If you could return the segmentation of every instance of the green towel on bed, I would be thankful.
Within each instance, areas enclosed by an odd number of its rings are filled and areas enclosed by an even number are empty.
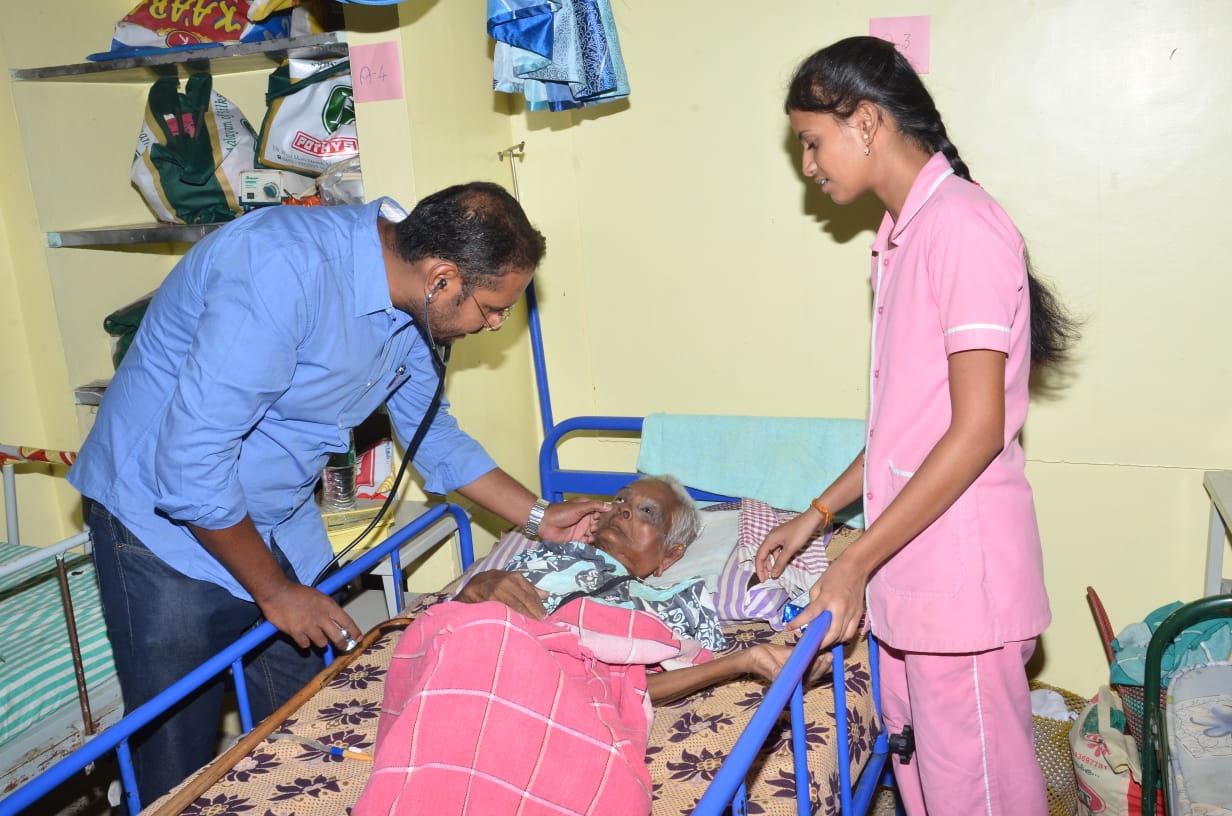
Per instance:
[[[865,445],[864,420],[840,419],[651,414],[645,418],[637,467],[644,474],[672,474],[691,487],[732,496],[758,499],[779,508],[800,511],[849,466]],[[860,503],[836,512],[837,521],[863,528]]]

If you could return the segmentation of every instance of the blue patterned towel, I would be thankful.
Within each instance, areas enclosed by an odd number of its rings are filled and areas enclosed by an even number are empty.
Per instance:
[[[520,93],[525,96],[528,110],[565,110],[628,97],[628,82],[609,0],[488,0],[487,31],[495,41],[493,89],[508,93]]]

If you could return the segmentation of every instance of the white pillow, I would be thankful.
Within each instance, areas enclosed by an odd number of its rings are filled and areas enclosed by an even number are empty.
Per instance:
[[[699,512],[703,526],[697,539],[687,547],[684,555],[660,576],[649,576],[644,582],[655,587],[664,588],[689,579],[704,578],[709,592],[717,591],[719,577],[728,558],[736,546],[739,526],[739,509]]]

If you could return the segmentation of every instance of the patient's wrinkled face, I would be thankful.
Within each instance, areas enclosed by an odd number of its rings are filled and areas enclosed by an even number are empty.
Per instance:
[[[643,578],[661,571],[678,559],[683,547],[668,549],[665,545],[665,537],[675,513],[679,510],[680,502],[668,485],[652,479],[643,479],[622,488],[613,499],[611,508],[600,516],[594,535],[594,545],[619,561],[635,576]]]

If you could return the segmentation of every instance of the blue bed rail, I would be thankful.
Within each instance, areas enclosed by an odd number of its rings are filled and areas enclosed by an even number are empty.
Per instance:
[[[578,433],[601,432],[605,435],[640,435],[643,424],[643,417],[595,416],[580,416],[565,420],[547,430],[539,455],[540,482],[544,497],[550,501],[562,501],[566,493],[602,496],[611,496],[637,477],[637,473],[599,470],[562,469],[558,463],[557,448],[567,435]],[[695,500],[713,502],[734,501],[740,498],[707,491],[690,486],[686,487]]]
[[[275,635],[278,630],[268,622],[262,623],[145,704],[141,706],[27,783],[0,800],[0,816],[18,814],[98,759],[114,751],[119,761],[126,805],[132,815],[141,811],[128,744],[129,738],[186,696],[228,669],[232,670],[241,711],[241,724],[245,731],[251,730],[252,725],[241,661],[245,655]],[[317,587],[327,595],[338,591],[350,581],[372,569],[384,560],[389,559],[395,575],[400,574],[399,549],[448,513],[456,519],[461,562],[464,570],[474,561],[469,518],[461,507],[447,503],[433,507],[323,580]],[[394,582],[397,587],[397,608],[401,611],[403,600],[399,581]],[[327,663],[332,661],[332,652],[327,651]]]
[[[811,790],[806,752],[802,681],[831,621],[830,612],[824,612],[807,627],[788,660],[693,812],[693,816],[722,816],[730,805],[732,814],[744,814],[745,776],[784,708],[790,707],[797,799],[797,814],[811,814]],[[840,726],[836,731],[836,755],[840,779],[840,814],[862,814],[867,812],[883,776],[888,755],[888,736],[882,727],[874,741],[871,756],[860,773],[857,785],[853,790],[850,774],[850,746],[848,729]],[[843,644],[832,647],[835,710],[845,725],[846,700]],[[880,690],[877,678],[879,657],[875,640],[869,639],[870,665],[875,709],[880,713]]]

